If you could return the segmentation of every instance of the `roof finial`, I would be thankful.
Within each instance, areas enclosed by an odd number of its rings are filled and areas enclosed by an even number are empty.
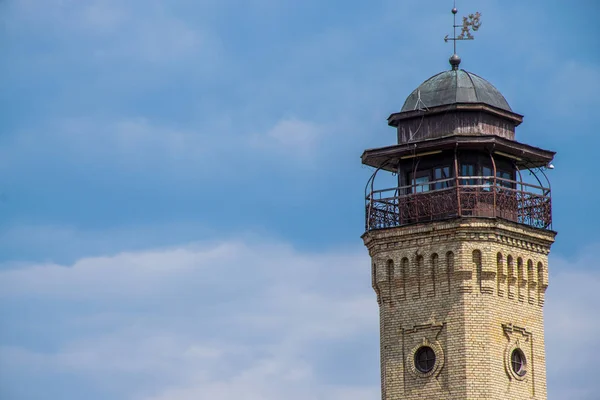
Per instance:
[[[474,38],[470,31],[470,27],[475,31],[477,31],[481,25],[480,19],[481,15],[478,11],[474,14],[469,14],[468,17],[463,17],[463,21],[462,25],[456,25],[456,15],[458,11],[456,7],[456,1],[454,1],[454,6],[452,10],[454,20],[453,29],[453,37],[450,39],[448,35],[444,38],[445,42],[452,40],[454,45],[454,52],[449,61],[452,67],[452,70],[457,70],[461,60],[456,51],[456,41],[461,40],[473,40]],[[456,34],[456,27],[462,27],[461,33],[458,37]]]

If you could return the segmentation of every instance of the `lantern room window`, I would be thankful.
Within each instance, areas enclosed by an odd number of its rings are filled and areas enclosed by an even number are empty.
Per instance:
[[[475,170],[475,164],[462,164],[461,167],[461,176],[464,177],[469,177],[474,176],[476,175]],[[462,182],[463,185],[475,185],[476,183],[476,179],[463,179]]]
[[[499,179],[497,182],[498,185],[503,187],[512,188],[512,184],[510,181],[512,177],[511,173],[506,171],[498,170],[496,175]]]
[[[412,179],[413,191],[415,193],[419,193],[426,192],[430,190],[430,185],[426,183],[430,182],[429,175],[422,175]]]
[[[450,168],[447,166],[443,167],[438,167],[434,168],[434,181],[436,181],[446,179],[451,177],[450,174]],[[446,182],[441,182],[435,183],[434,188],[436,190],[447,188],[451,186],[451,182],[449,181],[444,181]]]
[[[484,177],[482,180],[482,184],[484,185],[483,190],[486,191],[490,191],[493,184],[493,174],[492,169],[486,166],[482,167],[482,176]]]

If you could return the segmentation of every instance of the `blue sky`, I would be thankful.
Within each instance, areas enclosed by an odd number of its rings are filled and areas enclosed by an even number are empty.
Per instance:
[[[360,239],[363,228],[363,189],[371,171],[360,164],[361,150],[394,143],[396,133],[385,124],[388,115],[399,110],[408,94],[426,78],[447,68],[452,46],[441,39],[451,32],[451,1],[420,1],[136,0],[7,0],[0,2],[2,71],[0,150],[0,397],[12,400],[59,399],[351,399],[379,398],[377,305],[370,285],[368,257]],[[600,139],[595,121],[600,99],[600,30],[596,22],[600,6],[593,0],[516,2],[463,0],[458,5],[460,15],[480,10],[483,23],[475,41],[459,44],[463,68],[490,80],[525,119],[516,134],[519,141],[558,151],[551,174],[557,241],[552,250],[546,311],[549,399],[593,399],[600,390],[595,373],[569,367],[572,354],[591,354],[600,350],[597,340],[600,273],[596,253],[600,247],[596,164]]]

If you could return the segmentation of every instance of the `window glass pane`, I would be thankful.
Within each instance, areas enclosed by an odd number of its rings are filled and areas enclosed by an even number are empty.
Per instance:
[[[414,188],[414,192],[417,193],[428,191],[429,191],[429,185],[427,184],[423,184],[429,182],[429,177],[427,176],[421,176],[423,177],[419,177],[412,180],[412,185],[416,185]]]
[[[449,167],[438,167],[434,169],[434,180],[441,180],[446,179],[450,177],[450,171]],[[451,182],[447,181],[445,182],[441,182],[437,183],[434,185],[434,189],[436,190],[449,187]]]
[[[472,164],[462,164],[461,169],[461,175],[464,176],[473,176],[474,174],[474,165]]]
[[[506,171],[497,171],[497,177],[501,179],[498,181],[498,185],[511,188],[512,186],[511,182],[505,181],[506,180],[511,180],[511,173]]]
[[[435,353],[431,348],[427,347],[421,347],[415,355],[415,366],[417,370],[423,373],[427,373],[434,369],[435,363]]]
[[[483,190],[487,191],[491,190],[491,185],[493,185],[493,180],[489,178],[487,178],[482,180],[482,183],[484,186]],[[485,167],[482,167],[482,176],[488,177],[493,176],[493,174],[491,168],[487,167],[483,166]]]
[[[473,164],[462,164],[461,167],[461,175],[464,177],[470,176],[474,176],[475,174],[475,165]],[[463,185],[474,185],[476,184],[476,180],[474,179],[463,179],[462,182]]]

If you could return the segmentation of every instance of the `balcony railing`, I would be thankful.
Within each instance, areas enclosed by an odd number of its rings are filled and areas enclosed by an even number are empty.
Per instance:
[[[550,189],[522,182],[518,182],[491,176],[462,176],[389,189],[372,191],[366,198],[366,230],[370,230],[402,226],[407,224],[440,220],[457,217],[478,217],[501,218],[537,228],[550,229],[552,220]]]

